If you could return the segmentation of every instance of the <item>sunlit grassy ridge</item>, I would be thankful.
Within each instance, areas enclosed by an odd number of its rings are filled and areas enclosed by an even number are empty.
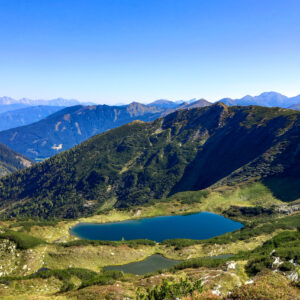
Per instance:
[[[155,200],[147,205],[123,210],[110,210],[98,215],[73,221],[48,222],[34,221],[6,221],[1,223],[2,230],[0,241],[9,238],[12,243],[17,243],[9,234],[26,240],[26,247],[17,248],[15,254],[8,253],[4,261],[12,260],[13,255],[16,262],[16,268],[12,267],[11,273],[4,276],[0,285],[0,297],[7,299],[13,295],[13,300],[23,295],[29,299],[34,295],[39,298],[43,293],[45,299],[91,299],[105,295],[135,298],[138,286],[153,288],[162,283],[162,279],[167,278],[159,273],[150,275],[146,278],[128,275],[124,277],[112,278],[101,273],[101,266],[116,265],[142,260],[154,253],[160,253],[168,257],[187,261],[164,273],[173,282],[180,282],[180,278],[187,278],[191,283],[205,277],[203,291],[199,294],[208,300],[210,293],[219,283],[222,294],[234,290],[235,294],[248,293],[256,293],[249,288],[245,290],[237,288],[253,275],[252,270],[263,270],[269,267],[270,253],[274,248],[283,261],[293,258],[298,258],[298,250],[297,228],[300,224],[300,217],[297,213],[286,216],[278,214],[275,208],[285,204],[274,196],[271,189],[259,182],[234,187],[226,186],[201,191],[181,192],[161,201]],[[207,240],[169,240],[159,244],[151,241],[123,241],[119,242],[79,240],[69,234],[68,229],[78,222],[105,222],[169,214],[178,214],[195,212],[204,210],[228,215],[245,223],[244,229]],[[236,254],[235,258],[211,260],[202,257],[228,253]],[[285,282],[286,293],[295,293],[296,289],[286,280]],[[236,269],[227,271],[227,262],[236,260]],[[32,275],[40,268],[52,269],[37,275]],[[79,269],[81,274],[90,274],[86,278],[73,270]],[[292,267],[286,263],[282,266],[286,269]],[[255,284],[254,289],[263,289]],[[33,240],[39,243],[29,243]]]

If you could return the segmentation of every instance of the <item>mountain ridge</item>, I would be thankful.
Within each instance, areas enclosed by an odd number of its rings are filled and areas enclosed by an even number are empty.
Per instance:
[[[218,101],[230,106],[235,105],[240,105],[245,106],[250,105],[254,105],[270,107],[277,107],[288,108],[293,105],[300,103],[300,95],[298,95],[294,97],[288,97],[276,92],[271,91],[273,92],[264,92],[259,95],[255,96],[253,96],[247,95],[239,99],[224,98]]]
[[[31,99],[27,98],[15,99],[10,97],[4,96],[0,98],[0,106],[13,105],[17,105],[17,104],[21,105],[32,106],[44,105],[53,106],[72,106],[82,104],[86,104],[86,105],[90,104],[93,105],[95,104],[90,102],[84,103],[80,102],[79,100],[73,99],[65,99],[60,97],[58,98],[48,100],[42,99]]]
[[[95,214],[109,203],[114,207],[128,207],[145,203],[152,199],[160,199],[181,191],[199,190],[220,185],[229,185],[258,180],[266,182],[271,179],[291,176],[299,183],[299,165],[300,153],[294,150],[299,148],[300,128],[300,113],[293,110],[250,106],[246,107],[236,106],[230,107],[220,103],[208,107],[179,110],[151,122],[133,122],[97,135],[77,146],[30,168],[26,169],[0,180],[0,190],[2,217],[35,216],[43,218],[76,218],[81,216]]]
[[[27,107],[23,108],[17,109],[16,110],[8,111],[0,113],[0,131],[8,130],[9,129],[18,127],[31,124],[41,120],[61,109],[66,108],[61,106],[31,106]]]
[[[76,145],[90,137],[98,133],[117,127],[134,120],[150,121],[172,112],[177,109],[199,106],[211,105],[208,101],[202,99],[193,103],[179,105],[175,108],[162,108],[158,106],[145,105],[137,102],[133,102],[129,105],[119,106],[98,105],[88,106],[76,106],[68,107],[53,114],[44,119],[34,123],[16,128],[10,129],[0,132],[0,142],[30,158],[37,160],[46,158],[68,149]]]

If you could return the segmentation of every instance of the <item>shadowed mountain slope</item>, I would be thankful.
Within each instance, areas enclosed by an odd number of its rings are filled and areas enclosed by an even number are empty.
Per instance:
[[[300,139],[300,113],[293,110],[277,108],[227,106],[223,104],[217,104],[208,107],[177,111],[164,117],[148,123],[136,121],[93,137],[70,150],[55,156],[41,163],[0,180],[0,192],[2,216],[37,216],[45,218],[72,218],[95,213],[105,207],[126,207],[144,203],[154,198],[158,199],[180,191],[203,189],[215,185],[234,184],[256,180],[269,180],[289,176],[299,183]]]
[[[22,155],[20,154],[15,152],[4,145],[0,143],[0,177],[4,176],[21,169],[32,166],[33,162],[26,158]]]

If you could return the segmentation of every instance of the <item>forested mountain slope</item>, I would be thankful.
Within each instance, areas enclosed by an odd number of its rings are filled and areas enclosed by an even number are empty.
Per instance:
[[[15,152],[4,145],[0,143],[0,177],[4,176],[21,169],[32,166],[33,162],[26,158],[22,155],[18,153]]]
[[[268,184],[268,179],[293,178],[294,182],[298,182],[300,154],[300,113],[293,110],[277,108],[227,106],[223,104],[217,104],[208,107],[177,111],[167,116],[148,123],[136,121],[93,137],[70,150],[55,156],[41,163],[0,180],[1,216],[39,216],[45,218],[62,217],[71,218],[95,213],[103,207],[125,207],[144,203],[154,198],[158,199],[179,191],[200,190],[214,185],[235,184],[252,180],[261,180]]]
[[[137,103],[132,103],[131,105],[118,107],[105,105],[85,106],[76,106],[68,107],[55,113],[44,119],[32,124],[0,132],[0,142],[32,159],[43,159],[49,157],[74,146],[94,135],[119,126],[137,119],[149,121],[159,117],[162,110],[158,108],[150,107]]]
[[[177,105],[175,108],[164,107],[153,105],[145,105],[135,102],[128,105],[120,106],[97,105],[91,106],[77,106],[69,107],[59,111],[40,121],[32,124],[0,132],[0,142],[32,159],[37,160],[47,158],[72,147],[84,141],[94,135],[125,124],[135,120],[150,121],[165,115],[177,109],[206,106],[212,104],[204,99],[188,104]],[[6,113],[10,118],[12,114]],[[38,107],[32,108],[38,111]],[[9,124],[3,120],[6,126]],[[1,128],[1,120],[0,122],[0,130]]]

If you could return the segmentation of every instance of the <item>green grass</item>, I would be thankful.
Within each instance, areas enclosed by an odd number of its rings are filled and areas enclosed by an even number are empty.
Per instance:
[[[162,199],[159,201],[176,201],[181,203],[182,204],[187,204],[202,203],[204,199],[208,198],[211,193],[209,190],[202,190],[198,191],[194,191],[180,192],[175,194],[168,198]],[[153,201],[151,201],[151,204],[153,204],[158,201],[157,200]]]
[[[150,240],[144,239],[136,239],[138,240],[134,240],[124,241],[126,240],[118,241],[111,241],[91,240],[78,240],[72,241],[65,243],[59,244],[64,247],[82,246],[86,246],[90,245],[95,246],[107,245],[116,247],[122,245],[126,245],[130,247],[135,248],[141,245],[146,246],[155,246],[156,242]]]
[[[18,249],[24,249],[22,250],[33,248],[41,244],[45,244],[46,242],[40,239],[27,234],[22,232],[10,231],[10,230],[3,233],[0,233],[0,239],[7,239],[15,243]]]
[[[9,227],[11,228],[22,227],[22,230],[29,232],[30,232],[31,228],[35,226],[42,227],[51,226],[53,227],[57,225],[59,223],[56,221],[46,221],[42,220],[44,221],[19,221],[10,225]]]
[[[266,126],[266,123],[272,119],[278,117],[285,117],[286,119],[287,120],[292,119],[296,116],[295,115],[293,111],[294,110],[284,109],[276,107],[267,108],[262,106],[256,106],[250,105],[252,106],[246,106],[245,111],[249,111],[253,112],[249,114],[248,115],[246,119],[242,124],[248,127],[254,126],[258,123],[264,123],[263,126]]]
[[[194,258],[196,259],[191,259],[178,264],[170,268],[169,270],[172,272],[189,268],[198,268],[202,267],[211,268],[218,268],[224,265],[228,260],[232,260],[232,258],[225,259],[213,258]]]

